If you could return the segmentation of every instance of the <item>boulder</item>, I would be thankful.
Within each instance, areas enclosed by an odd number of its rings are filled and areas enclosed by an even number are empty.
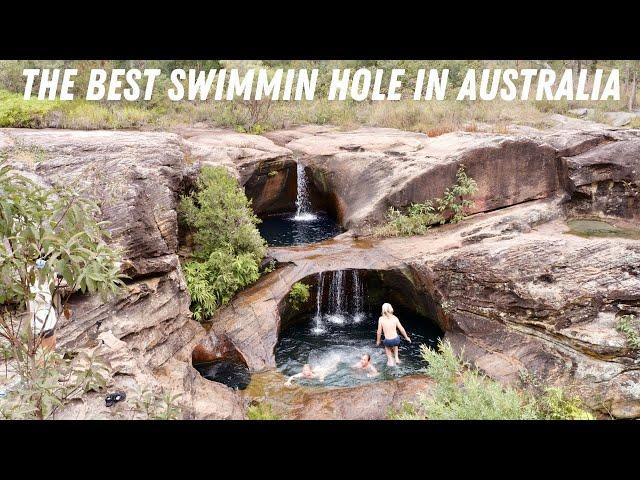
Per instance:
[[[640,218],[640,138],[631,138],[625,140],[604,143],[577,155],[563,158],[568,178],[567,186],[572,198],[571,208],[578,213],[584,214],[591,213],[599,213],[628,218]]]
[[[640,117],[640,113],[636,112],[607,112],[604,114],[608,123],[615,127],[620,127],[625,126],[629,124],[634,120]]]
[[[575,109],[571,109],[566,113],[579,117],[585,117],[593,114],[595,110],[591,108],[579,108]]]
[[[297,405],[289,415],[291,419],[312,420],[382,420],[387,419],[390,413],[403,407],[404,403],[412,403],[417,401],[419,395],[428,395],[433,385],[433,381],[427,377],[419,375],[413,375],[390,381],[382,381],[355,387],[335,389],[324,389],[320,391],[304,393],[299,405]]]

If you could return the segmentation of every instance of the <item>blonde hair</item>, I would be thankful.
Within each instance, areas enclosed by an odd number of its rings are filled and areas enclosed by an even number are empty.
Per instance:
[[[382,315],[385,316],[390,316],[394,314],[393,307],[388,303],[384,303],[382,306]]]

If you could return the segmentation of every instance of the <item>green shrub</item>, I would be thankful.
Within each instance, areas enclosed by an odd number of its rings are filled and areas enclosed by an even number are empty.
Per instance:
[[[117,127],[114,115],[110,109],[98,103],[83,101],[85,100],[77,100],[64,105],[61,111],[60,127],[64,128],[88,130],[105,129],[112,129]]]
[[[81,354],[70,360],[54,353],[41,350],[42,337],[34,332],[32,312],[27,312],[28,303],[36,297],[32,290],[36,283],[47,286],[53,296],[60,292],[60,283],[56,274],[60,274],[69,286],[84,293],[116,293],[123,285],[123,277],[120,273],[121,254],[103,241],[108,236],[103,223],[96,221],[99,209],[96,203],[82,197],[70,187],[45,189],[4,165],[0,158],[0,239],[7,239],[0,243],[0,347],[6,364],[19,380],[19,387],[0,400],[0,416],[7,418],[48,418],[75,395],[104,386],[108,372],[105,366],[89,355]],[[70,294],[61,295],[59,311],[65,311]],[[36,267],[37,260],[43,261],[40,266]]]
[[[229,250],[234,256],[245,252],[252,255],[260,262],[266,253],[266,244],[260,235],[256,226],[260,221],[253,213],[250,202],[234,178],[222,167],[203,167],[197,182],[196,192],[181,198],[179,209],[182,224],[193,230],[196,249],[194,255],[198,260],[207,260],[212,252],[220,249]]]
[[[421,420],[426,419],[424,415],[420,410],[419,406],[413,403],[405,401],[401,403],[400,407],[395,409],[390,409],[388,413],[387,418],[391,420]]]
[[[259,265],[254,256],[247,253],[233,255],[230,251],[220,250],[214,250],[206,261],[192,261],[185,264],[184,272],[192,302],[192,311],[196,320],[201,321],[211,317],[220,306],[227,304],[237,291],[254,282],[259,278]]]
[[[616,326],[616,330],[624,335],[628,346],[634,350],[640,350],[640,327],[634,315],[624,315],[619,318]]]
[[[560,387],[548,387],[544,389],[544,394],[538,399],[537,403],[538,417],[542,419],[555,420],[593,420],[594,416],[582,408],[582,401],[577,397],[567,395]]]
[[[45,100],[41,101],[36,99],[24,100],[21,95],[0,90],[0,127],[35,128],[45,126],[45,120],[48,113],[55,107],[60,104],[58,101],[51,101]]]
[[[414,203],[410,205],[405,213],[393,207],[389,208],[387,215],[387,223],[375,231],[377,236],[397,236],[420,235],[425,234],[434,224],[443,224],[447,222],[458,223],[466,217],[466,210],[474,205],[473,201],[465,197],[475,194],[477,190],[477,183],[465,173],[464,165],[461,165],[456,174],[456,183],[451,187],[446,189],[442,197],[422,203]]]
[[[251,204],[233,177],[223,167],[204,167],[198,179],[196,191],[180,199],[179,212],[181,225],[192,231],[195,248],[192,260],[185,264],[185,275],[192,302],[192,310],[196,319],[202,321],[211,317],[217,308],[227,303],[237,291],[254,282],[259,278],[259,266],[266,252],[266,244],[256,227],[260,220],[256,217],[251,209]]]
[[[157,393],[148,387],[142,387],[136,386],[136,390],[132,393],[129,403],[133,406],[133,411],[143,414],[144,418],[151,420],[175,420],[180,418],[182,414],[182,409],[177,403],[182,394],[175,394],[162,388]]]
[[[279,420],[282,418],[273,412],[273,407],[269,404],[264,404],[260,403],[258,404],[249,406],[247,410],[247,418],[250,420]]]
[[[310,296],[310,291],[309,286],[301,282],[297,282],[292,286],[291,290],[288,295],[289,304],[291,308],[295,311],[299,310],[301,306],[305,304],[309,300]]]
[[[426,370],[427,375],[434,379],[436,383],[429,395],[421,395],[416,403],[404,403],[400,409],[390,412],[389,417],[395,419],[464,419],[468,420],[493,419],[593,419],[593,416],[581,408],[581,401],[576,397],[568,397],[560,388],[546,388],[543,395],[537,398],[526,392],[519,391],[512,387],[504,387],[499,383],[485,376],[464,362],[461,356],[456,355],[449,343],[440,341],[437,351],[421,345],[422,358],[429,364]]]
[[[437,382],[432,395],[422,399],[421,407],[426,418],[433,419],[531,419],[536,418],[535,410],[525,397],[511,387],[504,388],[497,382],[490,379],[463,362],[462,358],[456,355],[449,343],[440,341],[437,352],[423,345],[421,349],[422,357],[429,364],[425,372]]]
[[[14,388],[4,397],[0,398],[0,419],[43,419],[54,418],[56,411],[74,398],[90,391],[99,391],[106,387],[109,376],[109,368],[99,357],[82,352],[71,360],[55,352],[50,352],[39,350],[35,362],[26,375],[23,369],[21,373],[21,382],[18,388]]]

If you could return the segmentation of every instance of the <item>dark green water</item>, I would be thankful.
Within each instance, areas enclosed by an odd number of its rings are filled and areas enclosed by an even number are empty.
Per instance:
[[[318,242],[335,236],[342,233],[342,229],[330,216],[323,212],[316,212],[299,215],[291,213],[270,216],[262,219],[262,223],[258,225],[260,233],[270,246],[284,246],[306,244]]]
[[[592,219],[571,219],[566,222],[570,229],[568,233],[587,238],[604,238],[611,237],[635,239],[640,239],[640,229],[624,228],[616,226],[602,220]]]
[[[221,383],[235,389],[242,390],[246,388],[249,383],[251,378],[250,373],[246,365],[240,363],[227,361],[219,361],[215,362],[211,362],[198,364],[193,366],[203,377],[209,380]]]

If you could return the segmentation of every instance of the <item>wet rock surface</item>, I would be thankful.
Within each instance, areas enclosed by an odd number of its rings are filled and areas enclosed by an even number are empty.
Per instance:
[[[285,377],[277,370],[267,370],[253,376],[251,382],[242,395],[246,403],[267,403],[280,418],[312,420],[385,420],[392,411],[402,408],[405,403],[414,403],[420,394],[428,394],[434,383],[427,376],[418,375],[407,376],[391,381],[384,381],[348,388],[305,387],[295,386],[288,387],[284,385]]]
[[[300,405],[296,406],[290,414],[290,418],[294,419],[311,420],[327,419],[332,420],[344,419],[353,420],[385,420],[393,410],[398,410],[406,403],[416,402],[417,397],[421,394],[428,394],[432,384],[431,380],[423,376],[410,376],[391,381],[376,382],[372,384],[348,388],[327,390],[304,394]]]

